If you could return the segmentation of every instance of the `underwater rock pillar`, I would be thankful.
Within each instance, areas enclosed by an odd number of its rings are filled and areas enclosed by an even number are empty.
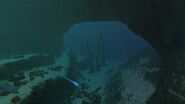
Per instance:
[[[94,67],[93,60],[93,56],[88,44],[86,45],[87,51],[87,58],[89,62],[89,64],[90,70],[88,71],[93,72],[94,72]]]
[[[98,45],[96,59],[96,63],[95,64],[96,70],[100,70],[101,68],[101,61],[102,61],[100,56],[101,56],[100,52],[101,54],[101,48],[100,43],[99,41]]]
[[[97,70],[100,70],[101,66],[105,66],[106,65],[105,56],[105,51],[103,37],[103,33],[101,33],[100,36],[100,38],[98,42],[97,52],[96,57],[96,61],[95,65]]]
[[[100,35],[99,48],[100,46],[100,53],[101,57],[100,55],[101,63],[101,65],[106,65],[105,54],[104,40],[102,39],[104,39],[103,34],[102,32]]]

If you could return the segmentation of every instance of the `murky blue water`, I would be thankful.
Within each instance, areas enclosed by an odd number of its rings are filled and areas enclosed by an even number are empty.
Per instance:
[[[97,46],[98,48],[98,43],[100,36],[101,32],[103,35],[105,49],[105,53],[106,59],[110,62],[121,62],[123,63],[128,61],[129,59],[134,57],[135,56],[145,48],[150,46],[149,45],[145,40],[138,36],[129,29],[126,24],[118,23],[120,22],[116,22],[112,21],[114,22],[92,22],[80,23],[75,25],[67,31],[64,35],[64,44],[65,48],[68,48],[75,52],[77,55],[81,55],[81,50],[85,51],[85,47],[87,43],[88,44],[90,49],[92,52],[94,57],[96,56]]]

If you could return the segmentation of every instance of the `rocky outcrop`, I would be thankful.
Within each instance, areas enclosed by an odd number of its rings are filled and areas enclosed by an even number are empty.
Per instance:
[[[122,65],[115,71],[114,72],[110,78],[108,78],[106,87],[106,91],[105,96],[106,96],[105,103],[108,104],[147,104],[147,102],[149,99],[155,92],[159,82],[161,74],[161,71],[158,59],[153,50],[149,49],[146,49],[143,53],[138,56],[132,60],[131,60],[127,63]],[[158,101],[160,100],[155,100]]]
[[[130,28],[137,33],[142,36],[149,42],[151,43],[153,47],[155,47],[158,51],[162,60],[163,74],[160,84],[156,93],[155,97],[150,98],[153,99],[150,104],[154,104],[152,102],[157,99],[160,99],[160,102],[157,102],[157,104],[169,104],[174,103],[179,104],[184,103],[184,101],[181,96],[178,95],[183,95],[182,93],[180,94],[179,93],[177,89],[172,94],[174,96],[171,96],[171,90],[170,90],[177,79],[178,81],[178,85],[176,82],[176,86],[181,86],[184,80],[179,81],[179,77],[185,75],[183,69],[184,71],[184,63],[185,63],[184,59],[185,57],[183,53],[184,53],[185,43],[184,44],[185,34],[185,21],[184,16],[185,18],[185,13],[183,13],[184,7],[184,1],[182,0],[174,1],[170,0],[170,1],[165,0],[163,1],[157,0],[153,1],[143,0],[137,2],[134,0],[127,0],[127,6],[128,14],[126,20]],[[183,87],[179,87],[178,89],[181,89],[181,92],[183,92]]]

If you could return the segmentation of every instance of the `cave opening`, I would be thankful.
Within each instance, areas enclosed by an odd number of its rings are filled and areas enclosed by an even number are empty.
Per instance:
[[[108,63],[125,63],[129,61],[131,59],[135,57],[143,51],[150,48],[152,51],[156,51],[150,44],[141,37],[130,30],[127,25],[118,21],[101,21],[99,22],[88,22],[78,23],[72,26],[64,35],[64,47],[67,49],[71,50],[78,56],[84,55],[85,54],[87,45],[92,54],[93,57],[97,57],[98,45],[101,37],[102,39],[103,37],[104,53],[105,57]]]

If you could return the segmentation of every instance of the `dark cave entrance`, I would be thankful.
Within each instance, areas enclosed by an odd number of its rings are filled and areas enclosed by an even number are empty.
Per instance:
[[[105,53],[106,60],[110,63],[118,62],[123,63],[128,62],[128,61],[136,56],[145,49],[153,47],[141,37],[130,30],[127,25],[117,21],[111,21],[105,22],[101,21],[103,22],[89,22],[79,23],[72,26],[64,35],[64,47],[69,49],[71,50],[78,56],[85,54],[87,44],[94,58],[95,57],[97,56],[98,44],[98,42],[102,36],[103,38]],[[153,49],[151,50],[155,51],[157,50]]]

